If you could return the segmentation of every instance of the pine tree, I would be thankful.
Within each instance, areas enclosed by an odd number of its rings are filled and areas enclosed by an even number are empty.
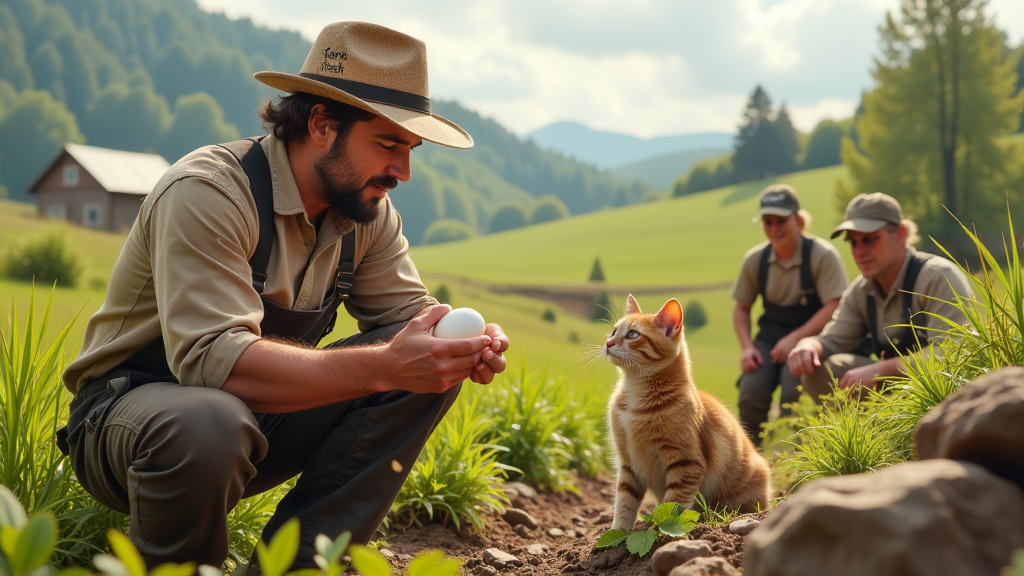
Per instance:
[[[797,160],[800,150],[797,134],[786,107],[783,102],[776,117],[770,122],[769,127],[770,144],[769,151],[768,172],[773,175],[784,174],[796,171],[798,167]]]
[[[605,282],[605,278],[601,264],[599,258],[595,257],[590,274],[588,280],[592,282]]]
[[[614,320],[614,316],[611,310],[611,302],[608,294],[606,291],[602,290],[597,296],[593,305],[590,317],[590,321],[600,321],[605,320],[610,321]]]
[[[771,153],[771,137],[769,133],[772,117],[772,102],[766,91],[758,84],[753,92],[743,113],[743,120],[734,144],[734,154],[733,159],[734,173],[738,181],[765,178],[769,172],[769,157]]]
[[[958,225],[944,213],[947,208],[968,225],[975,224],[982,233],[1005,221],[1006,193],[1012,206],[1019,206],[1021,191],[1012,186],[1011,144],[1002,137],[1017,130],[1024,105],[1024,93],[1018,93],[1013,72],[1021,52],[1005,52],[1003,36],[984,12],[984,0],[902,0],[899,17],[889,14],[881,30],[883,51],[872,74],[879,86],[864,96],[865,113],[855,122],[860,148],[848,138],[843,139],[842,156],[854,182],[853,188],[840,184],[836,193],[839,205],[860,191],[883,191],[899,199],[905,213],[916,220],[924,233],[948,237],[954,234]]]

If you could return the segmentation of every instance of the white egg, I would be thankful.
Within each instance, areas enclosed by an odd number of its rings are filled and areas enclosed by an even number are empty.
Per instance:
[[[440,338],[454,339],[475,337],[484,334],[486,326],[484,319],[478,312],[470,308],[458,308],[451,311],[435,324],[433,331],[434,336]]]

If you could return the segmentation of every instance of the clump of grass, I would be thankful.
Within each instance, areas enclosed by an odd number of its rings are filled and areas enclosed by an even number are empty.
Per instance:
[[[84,266],[81,262],[81,257],[70,244],[65,226],[57,226],[45,230],[37,235],[14,244],[4,256],[4,273],[11,278],[28,282],[34,280],[44,283],[55,283],[60,286],[73,287],[77,285],[84,271]]]
[[[498,462],[496,457],[508,449],[489,442],[487,438],[495,423],[477,412],[477,401],[468,400],[456,404],[430,438],[391,508],[391,517],[408,525],[437,519],[446,524],[450,522],[460,529],[465,520],[480,528],[484,527],[480,514],[487,509],[502,513],[509,500],[499,486],[509,472],[516,470]]]
[[[547,379],[546,374],[533,373],[522,368],[507,379],[508,385],[496,389],[484,398],[484,409],[494,422],[491,432],[491,441],[507,447],[509,451],[499,455],[500,461],[519,470],[513,475],[537,486],[550,489],[575,491],[574,470],[591,473],[604,467],[604,453],[599,430],[603,429],[603,415],[581,407],[587,405],[570,392],[565,381]]]
[[[51,344],[45,344],[53,293],[40,320],[35,313],[35,294],[33,288],[23,331],[19,319],[16,303],[12,304],[7,331],[0,330],[0,485],[8,486],[29,513],[50,512],[59,523],[61,537],[56,546],[55,563],[62,566],[87,565],[92,556],[106,545],[105,532],[112,527],[123,527],[123,516],[106,509],[84,492],[73,476],[69,460],[56,448],[55,433],[66,420],[70,394],[61,383],[60,376],[64,363],[62,347],[74,320],[61,328]]]

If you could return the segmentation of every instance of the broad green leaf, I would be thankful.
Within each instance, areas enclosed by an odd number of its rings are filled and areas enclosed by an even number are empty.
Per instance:
[[[649,514],[644,513],[640,513],[639,516],[642,521],[647,522],[652,522],[653,520],[653,516]]]
[[[659,525],[665,522],[673,519],[679,516],[683,509],[681,505],[675,502],[665,502],[657,507],[654,511],[652,516],[654,524]]]
[[[377,551],[366,546],[358,545],[353,545],[349,547],[349,554],[352,559],[352,566],[356,568],[363,576],[391,576],[391,567],[387,560]]]
[[[345,531],[333,541],[327,536],[323,534],[318,535],[315,540],[315,548],[317,551],[329,565],[337,564],[351,542],[351,531]]]
[[[657,531],[652,528],[634,532],[628,536],[626,541],[629,552],[643,557],[649,552],[657,538]]]
[[[626,531],[619,529],[608,529],[598,539],[595,545],[597,549],[616,547],[626,540],[629,535]]]
[[[93,563],[97,571],[108,576],[131,576],[130,572],[123,562],[114,556],[103,554],[98,554],[94,556]]]
[[[406,576],[451,576],[457,574],[462,563],[460,560],[454,558],[446,559],[443,551],[437,550],[427,550],[419,553],[410,563],[407,569]]]
[[[14,574],[26,574],[46,562],[52,552],[57,539],[57,530],[56,521],[51,514],[45,513],[33,517],[22,530],[19,537],[13,554],[7,556]]]
[[[174,564],[176,563],[166,563],[158,566],[151,571],[149,576],[190,576],[196,572],[196,567],[194,563]]]
[[[294,518],[284,524],[274,535],[268,547],[262,541],[257,543],[257,553],[260,569],[265,576],[283,576],[291,566],[297,554],[299,543],[300,529],[298,520]]]
[[[124,534],[115,530],[110,530],[107,534],[112,549],[116,556],[123,564],[130,576],[146,576],[147,572],[145,563],[136,548]]]
[[[700,517],[698,512],[692,510],[688,510],[682,512],[679,516],[657,525],[658,530],[667,535],[674,537],[682,537],[689,533],[696,525]]]
[[[2,551],[4,556],[8,557],[13,556],[17,546],[20,530],[10,526],[0,526],[0,551]]]
[[[21,504],[11,490],[4,486],[0,485],[0,528],[5,527],[11,527],[19,531],[28,521],[26,513]]]

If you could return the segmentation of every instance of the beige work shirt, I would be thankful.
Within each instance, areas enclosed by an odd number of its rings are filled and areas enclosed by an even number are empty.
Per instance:
[[[62,374],[63,383],[74,393],[162,335],[170,370],[183,385],[220,388],[245,348],[261,338],[262,301],[252,285],[252,272],[248,262],[256,248],[259,236],[257,210],[245,174],[231,153],[215,145],[196,150],[172,166],[146,198],[111,274],[104,303],[89,322],[80,354]],[[331,290],[344,236],[354,225],[328,209],[318,231],[307,218],[283,142],[271,134],[261,142],[270,164],[274,196],[274,239],[264,297],[284,307],[297,310],[318,310]],[[355,227],[355,271],[351,295],[344,305],[363,330],[409,320],[436,300],[430,297],[407,253],[408,243],[402,232],[400,217],[388,199],[383,200],[376,221]]]
[[[884,294],[877,283],[859,276],[850,284],[830,322],[825,326],[818,338],[824,349],[825,356],[851,351],[863,342],[869,331],[867,316],[867,297],[870,293],[876,300],[877,326],[881,326],[885,336],[880,335],[879,340],[884,342],[886,337],[896,337],[903,328],[896,326],[905,323],[902,307],[903,295],[901,291],[909,264],[915,250],[907,247],[901,269],[888,293]],[[924,328],[930,342],[938,342],[944,337],[933,329],[948,329],[948,325],[931,315],[917,313],[922,311],[936,314],[959,324],[968,322],[963,314],[952,305],[936,300],[955,301],[954,292],[964,298],[969,298],[973,293],[966,277],[954,264],[942,257],[934,256],[923,264],[913,288],[912,307],[914,325]]]
[[[772,303],[778,306],[790,306],[798,304],[801,291],[801,270],[805,238],[802,236],[793,255],[789,261],[781,261],[773,248],[769,256],[766,286],[766,297]],[[821,301],[825,302],[841,297],[847,285],[845,269],[837,249],[830,243],[820,238],[808,236],[815,244],[811,251],[811,270],[816,291]],[[731,296],[737,303],[749,306],[753,304],[760,293],[759,271],[761,255],[768,242],[763,242],[748,251],[744,257],[740,273]]]

